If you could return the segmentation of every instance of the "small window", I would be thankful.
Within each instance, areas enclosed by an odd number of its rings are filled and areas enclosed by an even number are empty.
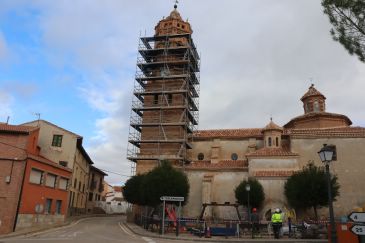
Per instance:
[[[68,179],[66,178],[61,177],[59,181],[59,189],[66,190],[67,190],[68,183]]]
[[[52,146],[59,147],[63,146],[62,145],[62,141],[63,135],[53,135]]]
[[[39,184],[39,185],[43,183],[43,177],[44,173],[43,171],[32,168],[31,170],[30,177],[30,182],[32,183]]]
[[[62,202],[62,200],[57,200],[56,203],[56,209],[55,214],[61,214]]]
[[[81,181],[79,181],[78,190],[81,191]]]
[[[51,213],[52,199],[47,199],[49,198],[46,199],[45,212],[46,214],[50,214]]]
[[[172,104],[172,96],[173,98],[172,94],[168,94],[168,104]]]
[[[59,165],[64,166],[62,167],[67,167],[68,163],[67,161],[59,161]]]
[[[280,138],[276,137],[276,145],[278,148],[279,144],[279,139]]]
[[[182,25],[182,29],[185,29],[185,25]]]
[[[74,182],[74,186],[73,186],[76,190],[77,183],[77,179],[75,177]]]
[[[55,188],[57,179],[57,176],[53,174],[49,174],[48,172],[46,179],[46,181],[45,185],[49,187]]]
[[[272,145],[272,140],[270,136],[268,139],[268,146],[271,147]]]
[[[238,159],[238,155],[236,153],[232,153],[231,156],[232,161],[233,160],[237,160]]]
[[[158,104],[158,98],[159,98],[157,94],[155,95],[154,96],[153,104]]]
[[[200,160],[203,160],[204,158],[204,154],[203,153],[199,153],[197,157],[199,161]]]

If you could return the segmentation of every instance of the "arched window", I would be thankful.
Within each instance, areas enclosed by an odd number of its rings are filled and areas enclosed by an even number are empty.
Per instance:
[[[271,147],[272,145],[272,140],[270,136],[268,139],[268,146]]]
[[[237,160],[238,158],[238,157],[237,153],[232,153],[231,156],[232,161],[233,160]]]
[[[279,144],[279,139],[280,138],[276,137],[276,145],[278,148]]]
[[[201,160],[200,161],[204,159],[204,154],[203,153],[199,153],[197,157],[199,159],[197,160]]]
[[[310,102],[308,102],[305,104],[305,108],[306,112],[310,112]]]
[[[318,101],[314,101],[313,108],[314,112],[319,112],[319,105]]]

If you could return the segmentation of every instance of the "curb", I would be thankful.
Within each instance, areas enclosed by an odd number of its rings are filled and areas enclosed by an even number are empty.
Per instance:
[[[113,217],[122,216],[118,214],[119,215],[92,215],[82,216],[79,218],[71,219],[61,224],[53,225],[49,227],[39,228],[40,229],[35,229],[28,231],[24,231],[14,232],[4,235],[0,235],[0,239],[4,239],[13,238],[19,236],[33,236],[62,229],[71,227],[77,224],[82,221],[86,220],[90,218],[101,217]]]
[[[232,239],[234,238],[228,239],[222,239],[206,238],[202,238],[196,237],[198,238],[178,237],[166,236],[150,234],[145,234],[142,232],[138,232],[133,229],[133,227],[130,227],[129,223],[123,223],[123,225],[135,234],[140,236],[159,239],[178,240],[186,241],[199,242],[219,242],[240,243],[244,242],[247,243],[268,242],[277,243],[281,242],[302,243],[325,243],[329,242],[325,239],[280,239],[266,238],[254,239],[246,238]]]

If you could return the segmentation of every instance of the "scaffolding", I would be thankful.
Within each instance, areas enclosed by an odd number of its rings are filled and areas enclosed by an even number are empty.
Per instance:
[[[192,148],[191,141],[192,135],[198,124],[199,98],[199,81],[200,59],[190,33],[185,34],[178,34],[162,35],[151,37],[141,37],[139,43],[137,63],[137,68],[135,79],[130,120],[130,127],[128,141],[127,158],[131,161],[137,163],[141,160],[146,161],[155,161],[168,160],[173,162],[177,165],[183,165],[190,162],[187,151]],[[135,164],[132,168],[132,174],[135,174]]]

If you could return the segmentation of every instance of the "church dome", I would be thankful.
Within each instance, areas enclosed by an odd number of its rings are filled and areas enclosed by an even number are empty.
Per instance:
[[[314,88],[314,84],[312,84],[309,88],[307,92],[302,96],[301,101],[303,101],[310,97],[316,96],[320,96],[324,99],[326,99],[325,96],[316,89]]]
[[[271,118],[271,120],[270,123],[263,128],[262,131],[262,132],[275,130],[279,131],[283,131],[283,128],[273,122]]]

